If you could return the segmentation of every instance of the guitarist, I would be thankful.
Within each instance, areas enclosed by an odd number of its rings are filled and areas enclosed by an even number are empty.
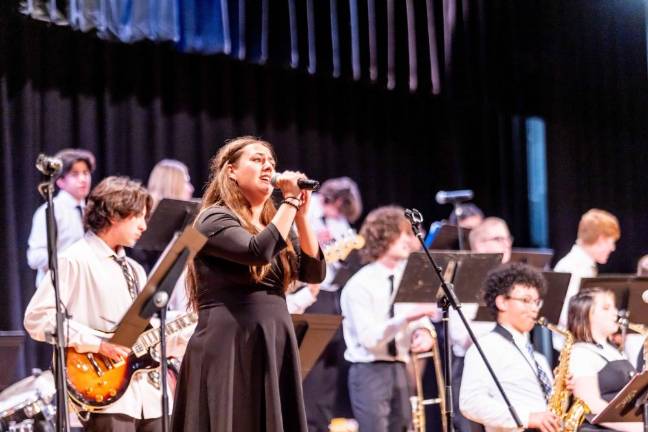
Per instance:
[[[69,318],[64,322],[66,345],[80,352],[98,353],[117,361],[130,353],[129,348],[110,343],[102,332],[111,332],[130,306],[145,282],[146,274],[140,265],[125,255],[124,248],[133,246],[147,228],[146,220],[152,204],[151,197],[144,187],[126,177],[107,177],[94,188],[88,198],[84,220],[86,234],[59,256],[59,278],[61,301],[65,306]],[[133,432],[161,431],[160,392],[145,374],[137,373],[132,379],[128,388],[121,398],[98,413],[93,411],[84,422],[84,430],[100,431]],[[54,293],[49,271],[47,276],[43,279],[26,309],[24,323],[26,329],[34,340],[54,343],[55,319]],[[170,340],[170,350],[173,344]]]

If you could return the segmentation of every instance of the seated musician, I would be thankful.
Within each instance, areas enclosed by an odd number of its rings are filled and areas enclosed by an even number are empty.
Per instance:
[[[568,309],[568,330],[572,333],[575,343],[572,350],[570,364],[570,371],[573,377],[573,395],[587,404],[593,415],[601,412],[612,398],[627,384],[635,372],[634,367],[618,349],[610,341],[611,336],[617,332],[618,328],[614,292],[600,288],[592,288],[581,291],[571,298]],[[641,422],[635,423],[609,423],[602,425],[609,430],[638,431],[644,429]],[[587,430],[601,430],[602,428],[586,424],[580,429]]]
[[[535,428],[545,432],[559,432],[560,426],[557,417],[547,410],[547,400],[552,388],[551,370],[544,356],[534,350],[530,342],[529,332],[535,325],[546,289],[546,283],[541,273],[529,266],[517,263],[504,265],[490,272],[483,286],[483,300],[498,321],[493,331],[479,339],[480,345],[525,428]],[[461,411],[464,416],[483,425],[487,431],[519,430],[511,414],[477,350],[473,344],[468,350],[465,357],[463,374],[459,398]]]
[[[146,281],[146,274],[139,264],[125,256],[124,246],[133,246],[147,227],[146,221],[152,202],[150,195],[140,184],[125,177],[108,177],[98,184],[89,195],[84,220],[87,233],[58,257],[60,297],[69,318],[65,320],[64,325],[67,346],[81,352],[99,353],[106,357],[117,361],[129,354],[130,348],[112,344],[104,333],[113,330],[128,309]],[[156,383],[149,380],[149,374],[141,373],[134,376],[125,392],[116,402],[97,413],[92,413],[84,424],[85,430],[100,431],[161,431],[161,393]],[[24,321],[24,326],[33,339],[52,343],[56,320],[54,293],[49,272],[43,279],[26,309]],[[173,350],[173,337],[169,341],[169,351]]]

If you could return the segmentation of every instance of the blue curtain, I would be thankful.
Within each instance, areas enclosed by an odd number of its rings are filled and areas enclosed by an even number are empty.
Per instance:
[[[253,0],[25,0],[20,11],[32,18],[70,27],[83,32],[95,31],[99,38],[131,43],[143,40],[174,42],[177,49],[183,52],[230,55],[240,60],[261,64],[268,62],[295,69],[359,81],[364,79],[374,84],[392,89],[403,87],[412,92],[422,91],[439,94],[443,77],[441,69],[449,69],[455,24],[459,10],[468,19],[468,4],[473,0],[397,0]]]

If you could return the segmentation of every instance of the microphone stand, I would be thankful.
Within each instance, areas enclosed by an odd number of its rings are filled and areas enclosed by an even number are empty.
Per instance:
[[[466,250],[465,245],[462,229],[459,223],[460,218],[461,214],[461,209],[459,205],[461,201],[452,201],[453,207],[453,212],[456,218],[457,223],[456,224],[457,233],[459,245],[459,250]]]
[[[423,222],[423,218],[420,212],[415,209],[405,209],[405,216],[411,223],[413,232],[418,239],[441,284],[443,295],[438,302],[443,312],[442,325],[444,337],[445,359],[446,363],[444,369],[446,410],[443,414],[446,418],[447,432],[453,432],[453,404],[451,364],[450,344],[448,328],[449,312],[450,306],[454,309],[462,320],[463,324],[495,383],[506,404],[508,409],[518,428],[522,428],[523,425],[518,415],[507,396],[495,374],[464,315],[459,301],[455,294],[453,284],[445,281],[443,276],[441,267],[437,266],[433,258],[424,243],[423,236],[419,228],[419,224]]]
[[[56,394],[56,430],[60,432],[69,432],[67,404],[67,389],[66,384],[64,322],[65,314],[64,307],[60,299],[57,245],[57,226],[55,216],[53,198],[53,194],[55,187],[55,179],[56,171],[48,171],[43,174],[49,177],[48,181],[41,183],[38,188],[39,192],[43,195],[47,202],[46,211],[47,244],[48,254],[48,264],[55,298],[56,310],[55,346],[54,353],[55,363],[54,363]]]

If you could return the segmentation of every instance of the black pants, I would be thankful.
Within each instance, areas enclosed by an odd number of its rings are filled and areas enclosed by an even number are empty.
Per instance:
[[[359,422],[359,432],[401,432],[406,431],[411,421],[411,409],[409,401],[409,393],[405,364],[398,362],[377,362],[373,363],[358,363],[352,364],[349,370],[349,390],[354,417]]]
[[[122,414],[91,414],[90,418],[84,426],[84,430],[88,432],[161,432],[162,428],[162,418],[148,419],[135,419],[129,416]]]

